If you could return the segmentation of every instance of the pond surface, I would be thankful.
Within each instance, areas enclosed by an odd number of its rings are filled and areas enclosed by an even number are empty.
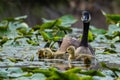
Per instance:
[[[39,48],[40,48],[44,45],[36,46],[27,45],[23,46],[14,46],[6,45],[2,47],[0,51],[0,71],[2,71],[4,69],[11,68],[28,67],[39,67],[45,69],[46,69],[50,67],[55,67],[62,71],[66,70],[71,67],[79,67],[86,68],[83,66],[85,66],[82,62],[80,63],[77,62],[73,63],[70,64],[67,60],[61,59],[48,59],[40,60],[38,59],[38,55],[36,54]],[[94,42],[91,43],[94,48],[95,48],[97,63],[92,66],[94,70],[95,69],[100,69],[100,66],[98,65],[100,62],[104,62],[108,64],[108,65],[112,67],[116,67],[120,68],[120,51],[119,53],[120,46],[119,46],[120,44],[115,44],[117,51],[116,49],[117,53],[115,54],[103,54],[99,53],[102,52],[107,44],[102,43],[98,43],[94,41]],[[107,76],[103,78],[95,77],[93,77],[97,80],[113,80],[112,76],[111,78],[110,76],[112,73],[111,71],[107,70],[103,70],[103,74],[104,73],[109,76]],[[71,35],[77,35],[75,34],[77,33],[73,34]]]

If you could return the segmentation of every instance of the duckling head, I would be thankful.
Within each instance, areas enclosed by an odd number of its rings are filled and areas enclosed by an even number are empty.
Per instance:
[[[86,23],[90,22],[91,18],[90,12],[88,11],[83,11],[82,14],[81,20],[85,23]]]
[[[67,48],[67,52],[70,54],[73,54],[74,56],[75,52],[75,47],[74,46],[70,46]]]
[[[38,50],[37,54],[39,59],[45,58],[44,57],[44,48],[43,50],[42,48]]]
[[[53,51],[49,48],[45,48],[44,52],[43,53],[44,57],[47,58],[51,58],[53,55]]]

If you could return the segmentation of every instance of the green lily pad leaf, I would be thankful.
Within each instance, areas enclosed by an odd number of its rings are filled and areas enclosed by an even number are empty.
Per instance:
[[[77,74],[73,73],[66,74],[67,77],[67,80],[81,80],[79,76]],[[65,80],[66,80],[66,79],[62,78]]]
[[[105,34],[107,31],[103,29],[99,29],[92,26],[90,26],[90,30],[93,34],[97,36],[97,35],[101,34]]]
[[[119,77],[115,80],[120,80],[120,77]]]
[[[106,37],[111,40],[112,39],[116,37],[117,36],[119,36],[120,32],[120,30],[118,26],[114,25],[110,25],[109,28],[108,32],[105,34]]]
[[[64,31],[65,33],[70,32],[72,32],[72,29],[68,27],[62,26],[58,26],[59,29]]]
[[[53,37],[51,33],[43,32],[42,30],[41,34],[44,40],[47,41],[51,39],[53,38],[51,37]]]
[[[74,69],[70,69],[65,72],[65,73],[69,74],[70,73],[78,73],[82,70],[79,68],[72,68]]]
[[[102,53],[105,54],[112,54],[117,53],[113,48],[109,49],[111,48],[105,48],[104,52]]]
[[[33,73],[42,73],[43,74],[47,77],[49,77],[53,75],[53,72],[45,69],[35,69],[34,68]]]
[[[57,36],[53,38],[53,42],[54,40],[55,42],[60,40],[61,39],[63,38],[61,37]]]
[[[64,15],[66,16],[62,16],[60,19],[62,20],[62,22],[61,26],[64,26],[69,27],[76,22],[78,21],[71,15]]]
[[[23,16],[13,18],[13,17],[6,18],[3,20],[7,20],[9,22],[22,21],[24,21],[22,20],[27,18],[27,15]]]
[[[87,71],[80,71],[81,75],[82,74],[93,76],[96,76],[105,77],[105,75],[99,71],[94,70],[91,70]]]
[[[108,66],[103,62],[100,63],[103,68],[106,68]]]
[[[49,29],[51,29],[58,25],[60,25],[62,21],[59,19],[49,22],[44,23],[40,26],[40,30]]]
[[[6,70],[2,69],[1,71],[0,69],[0,78],[7,78],[8,76],[7,77],[8,73]]]
[[[39,43],[33,40],[26,40],[27,43],[32,45],[35,46],[39,45]],[[34,56],[30,58],[32,59],[30,60],[32,60]]]
[[[107,17],[107,22],[112,23],[118,23],[120,20],[120,15],[118,14],[108,14],[104,15]]]
[[[58,31],[58,32],[54,34],[55,36],[64,37],[65,35],[66,34],[62,31]]]
[[[103,35],[101,34],[99,35],[94,39],[98,42],[108,42],[107,38]]]
[[[101,62],[101,66],[104,68],[108,69],[112,71],[116,77],[119,77],[117,73],[115,72],[120,72],[120,69],[115,67],[111,67],[107,66],[104,62]]]
[[[15,79],[13,80],[30,80],[30,78],[28,77],[20,77]]]
[[[110,47],[115,49],[116,48],[115,44],[111,43],[113,44],[110,44]]]
[[[30,80],[46,80],[46,78],[43,74],[39,73],[34,74],[32,75]]]
[[[5,43],[9,40],[11,40],[6,36],[2,36],[0,42],[0,44],[1,48],[4,44]]]
[[[84,76],[80,77],[80,80],[93,80],[93,77],[91,76]]]
[[[93,35],[91,31],[89,31],[88,34],[88,38],[89,42],[93,41],[94,39]]]
[[[8,70],[6,70],[10,73],[23,73],[22,69],[18,68],[8,68]]]

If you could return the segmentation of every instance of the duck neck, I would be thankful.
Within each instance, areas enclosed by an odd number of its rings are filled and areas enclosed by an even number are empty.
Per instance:
[[[81,46],[88,47],[88,37],[89,25],[91,23],[87,22],[89,23],[83,23],[84,28],[83,26],[83,32],[82,39],[80,45]]]

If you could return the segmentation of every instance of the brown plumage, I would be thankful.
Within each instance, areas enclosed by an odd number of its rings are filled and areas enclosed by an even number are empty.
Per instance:
[[[89,12],[87,11],[83,11],[82,14],[82,18],[81,19],[83,22],[83,33],[81,41],[78,40],[73,38],[67,37],[63,38],[63,41],[59,50],[62,51],[67,51],[69,54],[68,60],[72,61],[73,60],[81,60],[79,59],[84,58],[84,63],[90,62],[93,57],[94,59],[95,52],[92,47],[88,44],[88,36],[89,26],[91,18],[91,16]]]

